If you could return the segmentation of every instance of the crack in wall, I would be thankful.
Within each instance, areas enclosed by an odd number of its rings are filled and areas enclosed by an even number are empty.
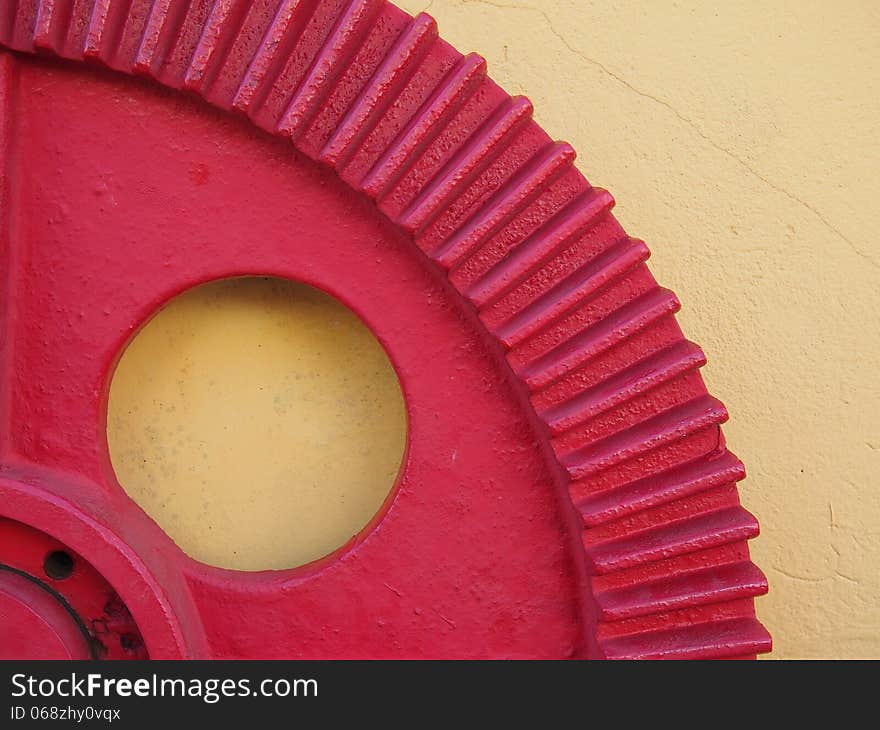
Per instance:
[[[639,88],[600,61],[585,54],[572,44],[555,26],[549,13],[543,9],[529,5],[505,4],[491,0],[459,0],[452,5],[482,5],[504,10],[516,10],[536,13],[543,19],[551,33],[572,53],[632,92],[665,108],[680,121],[689,127],[705,142],[717,151],[725,155],[752,176],[768,187],[810,212],[825,228],[845,243],[852,252],[869,263],[872,267],[880,269],[880,263],[868,254],[860,249],[858,245],[839,228],[830,221],[824,213],[812,204],[785,188],[772,181],[733,151],[721,144],[705,133],[699,125],[668,102]],[[436,3],[432,0],[425,7],[425,13]]]

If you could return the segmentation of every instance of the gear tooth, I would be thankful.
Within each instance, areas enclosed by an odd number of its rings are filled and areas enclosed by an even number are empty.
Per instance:
[[[586,230],[596,225],[604,216],[609,214],[614,204],[614,199],[608,192],[600,188],[590,188],[554,217],[546,222],[533,234],[513,250],[469,289],[467,296],[480,307],[484,307],[500,297],[525,278],[554,254]]]
[[[201,94],[212,103],[224,109],[236,108],[242,112],[248,109],[235,105],[244,81],[250,70],[271,45],[273,53],[286,50],[280,61],[286,60],[291,49],[286,46],[283,32],[286,23],[295,15],[302,23],[302,18],[313,10],[316,4],[313,0],[301,1],[293,5],[287,0],[258,0],[258,2],[246,2],[237,8],[237,14],[225,22],[226,31],[213,54],[207,73],[199,82]]]
[[[29,52],[33,50],[34,33],[38,12],[39,1],[35,0],[12,0],[8,9],[4,9],[5,16],[0,23],[0,36],[9,47],[15,50]]]
[[[766,578],[760,570],[749,561],[730,564],[717,565],[702,569],[684,572],[657,579],[635,582],[624,587],[595,593],[603,621],[619,621],[647,615],[753,597],[766,594],[768,587]]]
[[[352,0],[347,6],[334,29],[317,55],[306,77],[293,96],[276,128],[277,132],[296,140],[305,130],[316,115],[321,104],[331,93],[335,83],[354,57],[361,43],[369,31],[378,13],[384,4],[382,0]]]
[[[559,434],[647,392],[684,374],[702,367],[707,360],[698,346],[686,341],[682,341],[649,356],[570,399],[540,414],[554,434]]]
[[[65,51],[65,43],[68,33],[73,5],[73,0],[42,0],[38,5],[38,9],[33,36],[34,47],[45,50],[51,51],[59,55],[63,55]]]
[[[364,179],[361,189],[375,199],[381,198],[395,185],[453,116],[457,113],[482,81],[486,78],[486,61],[474,53],[462,58],[438,86],[435,92],[397,139],[379,159]]]
[[[600,575],[726,544],[752,539],[759,534],[758,524],[754,517],[741,507],[731,507],[669,523],[663,523],[605,542],[591,544],[589,533],[585,534],[584,541],[587,555],[596,571]]]
[[[209,89],[228,55],[236,37],[240,30],[248,8],[247,0],[217,0],[211,11],[183,78],[184,87],[193,91],[205,93]]]
[[[410,20],[381,0],[262,0],[260,5],[244,0],[11,0],[0,11],[0,44],[18,51],[48,50],[67,57],[98,59],[121,70],[147,73],[171,87],[194,89],[216,104],[245,112],[257,125],[292,138],[305,154],[331,165],[373,199],[449,275],[449,284],[474,305],[488,330],[506,350],[511,367],[529,392],[535,413],[551,435],[550,445],[569,479],[571,503],[583,521],[582,550],[595,602],[599,651],[609,658],[730,658],[770,651],[770,637],[753,616],[753,598],[767,591],[766,579],[748,559],[747,541],[758,534],[758,522],[739,504],[735,484],[746,476],[742,463],[726,449],[720,426],[728,417],[723,405],[707,393],[697,370],[706,362],[701,349],[683,338],[674,317],[680,306],[674,294],[657,286],[644,264],[650,252],[642,241],[627,237],[611,214],[614,198],[573,172],[574,150],[536,133],[529,101],[505,96],[486,76],[486,61],[474,54],[462,57],[438,40],[435,22],[424,13]],[[378,141],[370,156],[358,156],[359,146],[385,132],[382,124],[422,67],[438,63],[424,93],[409,99],[407,113],[394,120],[393,142]],[[481,178],[499,159],[509,163],[489,186]],[[373,59],[361,69],[351,65],[365,47]],[[517,155],[503,157],[516,144]]]
[[[435,21],[429,15],[421,14],[414,18],[375,73],[341,124],[322,151],[319,159],[336,168],[342,168],[353,154],[357,145],[362,142],[382,116],[394,102],[404,85],[410,78],[437,38],[437,29]]]
[[[461,226],[431,257],[445,269],[451,269],[481,246],[532,203],[536,198],[573,165],[576,153],[567,143],[551,143],[533,157],[507,184],[500,188],[472,218]]]
[[[168,54],[177,39],[179,31],[187,13],[188,0],[155,0],[147,17],[133,64],[134,70],[156,76],[164,64]]]
[[[434,218],[451,205],[457,196],[496,158],[512,135],[531,119],[532,104],[523,97],[515,97],[503,103],[493,116],[458,152],[446,166],[441,170],[397,221],[406,231],[416,234],[431,222]]]
[[[503,321],[490,327],[495,335],[509,347],[514,347],[553,322],[576,306],[588,300],[627,275],[648,258],[649,252],[643,242],[628,237],[585,264],[536,299],[512,314]],[[484,289],[478,288],[474,294],[469,294],[469,299],[479,306],[485,301]]]
[[[122,19],[119,37],[116,43],[116,49],[107,61],[108,65],[117,70],[129,73],[140,70],[135,66],[139,50],[143,41],[147,24],[157,0],[129,0],[129,8],[127,12],[127,16]]]
[[[728,417],[727,411],[717,399],[708,396],[687,402],[669,411],[660,413],[652,418],[635,424],[596,443],[590,444],[561,456],[560,461],[573,479],[582,479],[623,461],[633,459],[645,453],[704,429],[724,423]]]
[[[152,17],[148,21],[147,28],[138,55],[152,45],[155,37],[156,43],[149,61],[148,73],[170,87],[178,89],[183,88],[184,80],[208,22],[213,7],[210,3],[194,2],[190,0],[180,0],[180,5],[173,3],[169,6],[166,14]],[[150,23],[155,18],[156,23]]]
[[[548,352],[518,368],[518,373],[533,391],[543,388],[594,357],[651,325],[662,317],[673,314],[680,308],[680,303],[673,293],[663,288],[658,288],[623,306],[612,314],[586,330],[563,342]]]
[[[629,636],[613,638],[600,643],[605,658],[623,660],[675,659],[718,659],[752,655],[769,652],[771,648],[770,636],[761,624],[753,618],[738,618],[730,620],[697,624],[689,627],[646,632]]]
[[[71,0],[71,6],[64,38],[61,41],[62,48],[61,55],[70,59],[82,60],[84,56],[83,52],[92,18],[95,0]]]
[[[725,449],[720,455],[708,454],[686,464],[609,489],[594,493],[580,500],[575,499],[576,506],[587,527],[596,527],[622,518],[632,514],[696,494],[735,483],[745,478],[745,470],[740,460]]]
[[[0,15],[0,43],[8,47],[13,47],[13,34],[17,9],[17,4],[18,0],[10,0],[9,5],[1,10]]]
[[[258,115],[269,92],[277,80],[285,63],[299,40],[318,4],[318,0],[284,0],[280,5],[250,63],[233,97],[232,106],[254,118]]]
[[[83,44],[82,53],[84,57],[99,60],[109,65],[118,53],[123,34],[124,27],[129,15],[131,0],[94,0],[94,4]]]

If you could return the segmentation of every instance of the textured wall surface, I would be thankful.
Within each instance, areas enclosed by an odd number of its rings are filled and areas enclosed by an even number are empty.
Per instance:
[[[771,593],[757,601],[759,616],[775,637],[775,657],[880,657],[880,492],[876,489],[880,457],[880,386],[875,374],[880,348],[879,316],[880,246],[873,231],[880,222],[880,135],[880,6],[868,0],[844,0],[835,4],[779,0],[730,3],[621,0],[610,4],[577,0],[397,0],[411,13],[427,9],[439,20],[441,34],[463,52],[475,50],[487,57],[493,76],[511,92],[527,94],[535,103],[537,118],[553,136],[573,142],[589,180],[615,193],[617,214],[632,235],[645,239],[653,249],[652,269],[662,284],[676,290],[684,304],[680,319],[688,337],[702,345],[710,361],[704,373],[711,391],[728,405],[732,417],[725,429],[731,449],[745,461],[750,476],[740,487],[745,505],[761,519],[763,535],[752,543],[755,561],[769,574]],[[164,321],[169,332],[194,326],[192,311]],[[265,537],[272,524],[268,517],[249,519],[247,529]],[[271,560],[287,547],[275,540],[265,553]],[[155,363],[159,341],[139,356]]]
[[[704,347],[710,362],[704,373],[711,391],[728,405],[732,417],[725,429],[731,449],[745,461],[750,477],[740,485],[744,503],[762,522],[762,536],[752,543],[755,561],[767,572],[772,592],[757,602],[759,616],[774,636],[776,657],[880,657],[880,419],[880,384],[876,375],[880,344],[880,248],[875,232],[880,222],[880,134],[880,6],[868,0],[846,0],[833,4],[800,0],[726,3],[622,0],[611,4],[573,0],[404,0],[401,5],[413,12],[427,8],[439,21],[441,33],[462,51],[477,50],[487,57],[494,77],[511,92],[527,94],[535,103],[537,117],[551,135],[573,142],[589,180],[610,190],[618,201],[616,213],[631,234],[649,242],[655,276],[683,299],[681,321],[687,335]]]
[[[213,282],[186,292],[160,311],[126,349],[113,376],[108,413],[108,442],[116,475],[124,488],[189,555],[209,564],[246,570],[281,569],[309,563],[342,546],[376,515],[393,486],[406,446],[406,417],[400,385],[387,355],[368,328],[339,301],[306,285],[274,279],[252,277]]]

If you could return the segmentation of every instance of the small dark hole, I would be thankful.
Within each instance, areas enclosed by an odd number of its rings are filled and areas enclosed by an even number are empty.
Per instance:
[[[63,580],[70,577],[73,572],[74,566],[74,559],[67,551],[54,551],[45,558],[44,565],[44,570],[47,576],[55,580]]]

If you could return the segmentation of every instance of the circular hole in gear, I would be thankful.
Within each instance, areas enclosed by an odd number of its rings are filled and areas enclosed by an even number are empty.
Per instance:
[[[248,277],[211,282],[181,294],[162,309],[136,334],[121,356],[110,385],[107,432],[111,461],[121,487],[192,557],[215,566],[244,570],[282,569],[306,564],[341,547],[373,520],[394,486],[406,446],[406,414],[399,382],[384,349],[357,316],[334,298],[307,285],[274,278]]]
[[[43,568],[46,575],[53,580],[64,580],[68,578],[72,575],[75,565],[73,557],[67,552],[58,550],[49,553],[44,560]]]

